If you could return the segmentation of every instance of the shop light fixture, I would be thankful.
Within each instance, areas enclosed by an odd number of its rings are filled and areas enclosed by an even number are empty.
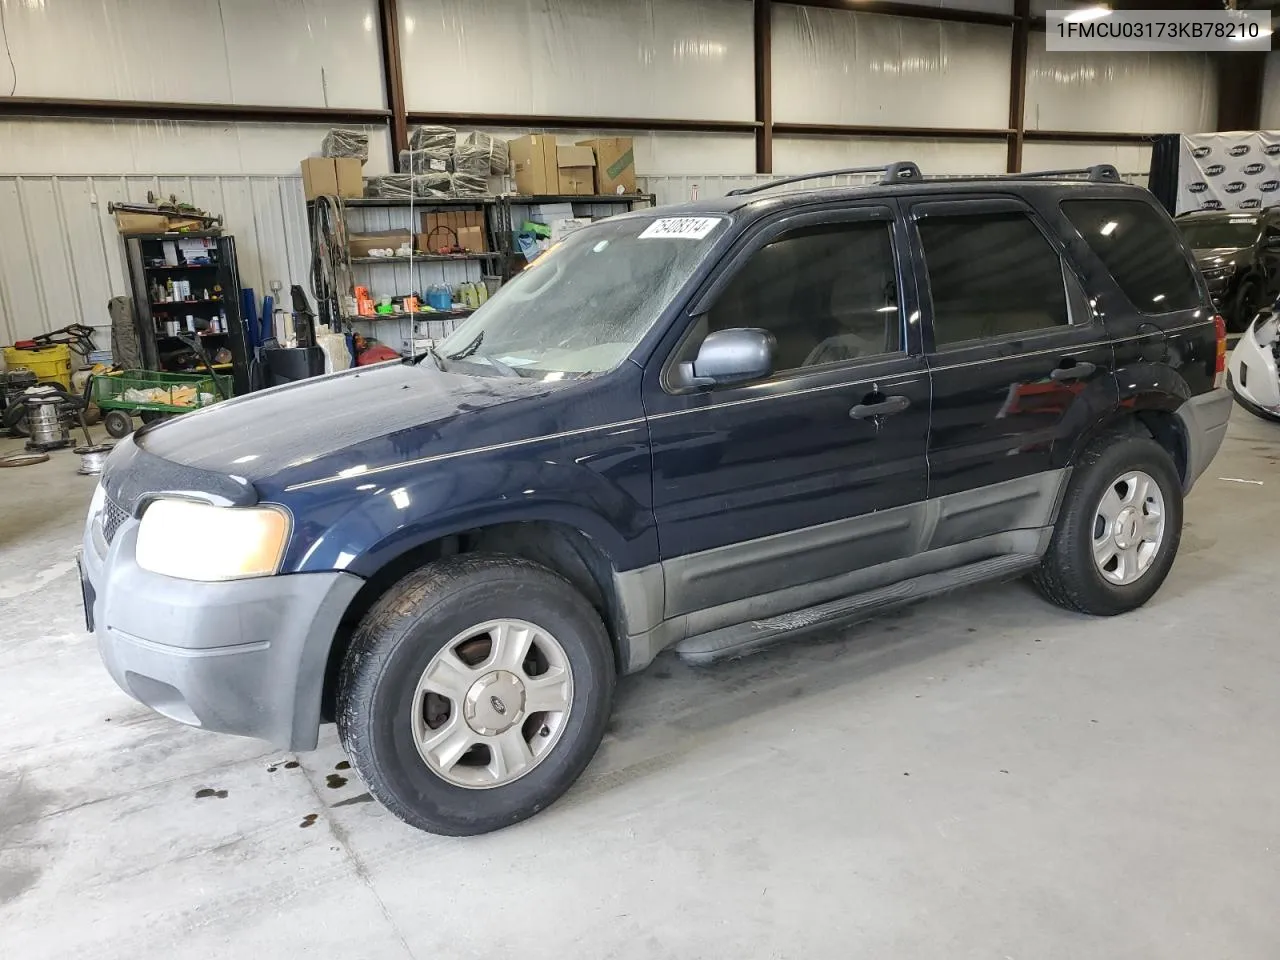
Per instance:
[[[1065,22],[1083,23],[1101,19],[1109,16],[1114,12],[1110,7],[1103,5],[1096,5],[1075,10],[1064,17]]]

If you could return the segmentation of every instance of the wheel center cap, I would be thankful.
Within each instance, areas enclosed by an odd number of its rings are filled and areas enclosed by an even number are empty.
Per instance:
[[[1139,516],[1137,510],[1132,507],[1128,507],[1120,512],[1113,526],[1113,534],[1116,546],[1125,550],[1138,541]]]
[[[464,700],[463,711],[467,723],[473,731],[481,735],[494,736],[502,733],[523,719],[525,699],[524,684],[513,673],[503,670],[497,670],[483,676],[470,687]]]

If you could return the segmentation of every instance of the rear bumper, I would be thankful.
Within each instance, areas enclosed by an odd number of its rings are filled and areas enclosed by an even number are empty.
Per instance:
[[[364,581],[343,572],[287,575],[219,583],[195,583],[143,571],[134,560],[138,523],[131,519],[122,524],[108,548],[93,517],[86,528],[81,561],[86,601],[103,662],[116,683],[134,698],[169,718],[205,729],[257,738],[291,750],[312,749],[317,741],[325,667],[332,641],[344,611]]]
[[[1181,423],[1187,443],[1187,464],[1183,482],[1184,492],[1189,491],[1217,454],[1224,439],[1233,402],[1231,393],[1225,387],[1190,398],[1175,411]]]

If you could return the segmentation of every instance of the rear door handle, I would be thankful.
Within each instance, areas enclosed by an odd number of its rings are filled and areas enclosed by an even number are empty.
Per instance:
[[[1060,366],[1051,371],[1050,378],[1056,381],[1062,381],[1086,378],[1094,373],[1096,369],[1096,365],[1090,362],[1076,362],[1069,366]]]
[[[887,397],[884,401],[870,404],[858,404],[850,409],[849,416],[853,419],[864,419],[887,416],[903,412],[909,408],[910,404],[909,397],[897,395]]]

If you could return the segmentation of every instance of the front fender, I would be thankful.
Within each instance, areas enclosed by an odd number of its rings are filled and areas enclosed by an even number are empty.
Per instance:
[[[449,535],[505,523],[541,521],[568,524],[593,540],[621,571],[657,561],[657,537],[650,503],[647,432],[635,427],[628,437],[609,436],[607,450],[594,440],[595,450],[582,443],[553,451],[529,452],[516,457],[496,453],[480,454],[398,473],[393,471],[360,481],[360,476],[314,491],[297,491],[298,503],[286,503],[300,520],[283,565],[287,572],[343,570],[367,577],[407,551]]]

